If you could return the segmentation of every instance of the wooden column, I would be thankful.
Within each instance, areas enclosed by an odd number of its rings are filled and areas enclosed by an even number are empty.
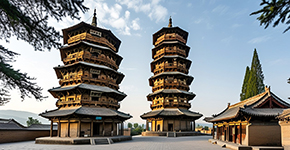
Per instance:
[[[157,120],[155,120],[155,131],[157,131]]]
[[[186,119],[186,131],[188,131],[188,124],[187,126],[188,121]]]
[[[149,125],[147,118],[146,121],[146,131],[148,131]]]
[[[236,129],[236,125],[234,125],[234,127],[233,132],[234,130],[233,136],[234,134],[233,139],[234,137],[233,142],[236,143],[236,134],[237,136]]]
[[[112,134],[111,136],[115,135],[114,134],[114,119],[112,119],[112,124],[111,128]]]
[[[193,131],[195,131],[195,121],[193,121]]]
[[[53,120],[51,118],[50,131],[50,137],[53,137]]]
[[[179,122],[180,120],[179,125],[179,130],[181,130],[181,117],[180,119]]]
[[[81,135],[81,120],[79,120],[78,123],[77,133],[77,137],[80,137]]]
[[[173,120],[173,131],[175,131],[175,120]]]
[[[240,139],[239,143],[242,144],[242,124],[240,124]]]
[[[163,117],[162,124],[162,130],[161,130],[163,133],[164,129],[164,119]]]
[[[213,140],[215,135],[215,126],[213,124],[212,135]],[[217,131],[217,128],[216,130]],[[217,132],[216,132],[216,133],[217,133]]]
[[[104,129],[105,123],[103,119],[102,128],[102,134],[104,137],[105,134],[105,130]]]
[[[60,132],[61,128],[61,124],[59,119],[58,122],[58,127],[57,136],[60,137],[61,133],[60,134],[61,130]]]
[[[70,137],[70,119],[68,119],[68,129],[67,134],[68,132],[68,137]]]
[[[93,137],[94,136],[93,133],[93,129],[94,131],[93,126],[93,120],[91,120],[90,131],[90,136]]]
[[[124,126],[123,125],[123,120],[121,123],[121,135],[125,135],[123,133]]]

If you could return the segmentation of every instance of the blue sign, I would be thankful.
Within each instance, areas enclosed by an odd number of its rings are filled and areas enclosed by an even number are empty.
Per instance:
[[[96,120],[102,120],[102,117],[96,117]]]

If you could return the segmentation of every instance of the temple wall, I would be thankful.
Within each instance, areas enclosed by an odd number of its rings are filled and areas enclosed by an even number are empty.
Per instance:
[[[247,132],[245,141],[243,144],[243,145],[254,146],[280,146],[281,144],[281,129],[279,125],[277,124],[250,124],[252,125],[247,125]]]
[[[279,121],[279,125],[281,126],[281,134],[282,132],[281,136],[281,140],[282,146],[286,147],[285,146],[289,147],[290,150],[290,122],[284,121]]]
[[[35,138],[42,137],[46,137],[50,136],[50,130],[10,130],[6,129],[4,130],[0,130],[0,143],[18,142],[23,141],[28,141],[35,140]],[[54,130],[53,133],[54,136],[56,136],[58,131]]]

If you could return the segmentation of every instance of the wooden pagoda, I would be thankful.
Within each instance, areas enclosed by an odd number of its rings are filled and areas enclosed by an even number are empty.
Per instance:
[[[189,86],[193,80],[192,76],[188,75],[188,71],[192,62],[187,59],[190,47],[186,45],[188,34],[187,32],[178,27],[172,27],[172,20],[170,17],[168,27],[164,27],[153,35],[153,45],[155,46],[152,50],[152,59],[154,59],[151,63],[151,71],[155,74],[149,79],[149,83],[152,88],[152,93],[147,96],[148,101],[152,101],[151,107],[152,111],[145,113],[141,116],[142,119],[146,119],[146,130],[148,134],[144,133],[142,135],[149,135],[149,126],[151,127],[151,132],[181,131],[194,131],[195,120],[200,118],[203,115],[189,110],[191,106],[190,101],[195,97],[195,93],[189,92]]]
[[[50,89],[49,92],[57,99],[56,103],[57,109],[45,112],[40,114],[43,117],[48,118],[51,122],[51,126],[54,122],[58,124],[58,137],[81,137],[104,136],[109,136],[122,135],[123,127],[123,122],[132,117],[117,110],[120,108],[120,102],[127,96],[122,92],[118,91],[119,86],[125,75],[117,71],[121,62],[122,57],[117,54],[121,41],[109,30],[97,27],[96,13],[94,13],[92,24],[88,24],[84,22],[62,30],[63,32],[63,40],[64,44],[60,49],[61,58],[64,64],[63,66],[53,67],[59,80],[60,87]]]

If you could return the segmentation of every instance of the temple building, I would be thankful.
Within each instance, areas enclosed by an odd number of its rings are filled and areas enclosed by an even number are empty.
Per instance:
[[[285,150],[288,149],[290,149],[290,109],[286,109],[277,117],[279,120],[279,124],[281,127],[281,139],[282,137],[281,141],[282,145],[283,146]]]
[[[188,34],[189,33],[178,27],[172,27],[172,20],[170,17],[168,27],[164,27],[160,30],[153,34],[153,43],[154,47],[152,50],[152,59],[154,59],[151,63],[151,71],[154,75],[149,79],[149,83],[152,88],[152,93],[147,96],[148,101],[152,102],[151,106],[152,111],[145,113],[141,116],[142,119],[146,119],[146,132],[143,132],[142,135],[154,135],[154,132],[183,131],[194,131],[195,124],[195,120],[200,118],[203,115],[189,110],[191,106],[190,101],[195,97],[195,93],[189,92],[189,86],[193,80],[192,76],[188,75],[188,71],[192,62],[187,59],[190,47],[186,45]],[[156,135],[160,135],[157,132]]]
[[[247,146],[281,146],[281,129],[278,122],[277,116],[282,113],[285,109],[290,107],[290,104],[284,101],[270,91],[270,87],[265,87],[265,92],[249,98],[237,103],[232,105],[228,104],[228,107],[220,113],[211,117],[204,119],[209,122],[213,123],[214,131],[213,139],[235,143]]]
[[[45,112],[40,114],[43,117],[48,118],[51,122],[51,126],[54,122],[58,124],[58,137],[82,137],[105,136],[109,136],[122,135],[123,131],[123,122],[133,116],[119,111],[120,103],[127,95],[122,92],[118,91],[119,86],[125,75],[117,71],[122,60],[122,57],[118,53],[119,48],[121,41],[109,30],[97,27],[97,22],[96,13],[94,13],[92,24],[88,24],[84,22],[62,30],[63,34],[63,41],[64,45],[60,48],[61,59],[65,65],[54,67],[60,86],[49,90],[53,97],[57,99],[56,103],[57,109]]]

